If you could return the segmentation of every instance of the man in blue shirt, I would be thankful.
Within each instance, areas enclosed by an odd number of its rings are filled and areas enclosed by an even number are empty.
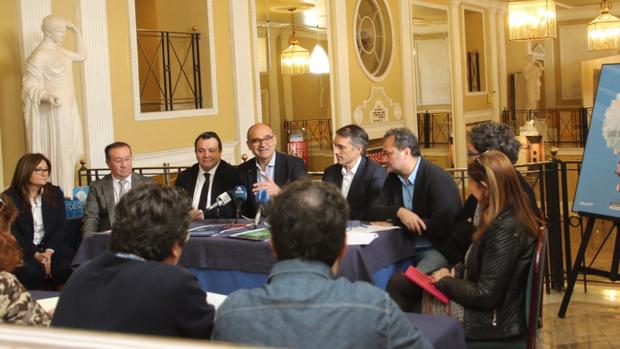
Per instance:
[[[387,220],[395,224],[399,224],[412,233],[412,238],[416,238],[416,249],[413,263],[422,271],[428,273],[440,268],[448,266],[448,262],[438,249],[446,238],[453,221],[461,206],[461,199],[453,178],[446,171],[424,159],[421,155],[417,138],[408,128],[396,128],[388,131],[384,136],[383,148],[387,165],[388,174],[379,198],[369,212],[368,220]]]
[[[348,212],[346,201],[338,189],[332,184],[314,183],[309,180],[300,180],[287,185],[272,201],[269,207],[269,226],[272,236],[271,244],[278,261],[272,269],[267,284],[260,288],[249,290],[239,290],[230,295],[217,311],[213,339],[265,346],[307,348],[431,348],[430,344],[407,319],[387,293],[366,283],[358,282],[353,283],[343,278],[334,279],[334,274],[345,251],[345,234]]]

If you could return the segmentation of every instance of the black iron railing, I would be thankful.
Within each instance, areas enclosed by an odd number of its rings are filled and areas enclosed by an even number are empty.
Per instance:
[[[308,148],[310,152],[314,149],[322,151],[326,150],[329,151],[332,147],[332,136],[331,119],[310,119],[306,120],[302,120],[284,121],[284,129],[288,138],[292,134],[299,131],[303,136],[304,140],[308,143]]]
[[[447,148],[450,142],[450,139],[452,127],[452,118],[450,112],[445,111],[435,112],[424,111],[426,112],[417,113],[418,135],[420,145],[424,148]]]
[[[554,109],[532,110],[523,110],[505,109],[502,113],[502,122],[510,125],[517,132],[520,126],[524,125],[526,121],[534,120],[536,126],[542,133],[545,144],[549,146],[564,147],[584,147],[586,141],[589,122],[591,117],[592,108],[552,108]]]
[[[203,105],[200,56],[200,32],[172,32],[141,29],[137,29],[138,51],[138,63],[140,71],[140,100],[142,112],[163,111],[169,111],[183,109],[201,109]]]

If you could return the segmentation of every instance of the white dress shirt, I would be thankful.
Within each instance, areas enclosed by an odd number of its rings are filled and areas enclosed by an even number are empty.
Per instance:
[[[210,173],[208,187],[208,194],[206,203],[206,207],[210,207],[211,201],[212,187],[215,173],[219,165],[219,161],[218,164],[214,166],[210,171],[204,171],[199,165],[198,168],[199,170],[193,195],[192,206],[195,209],[197,209],[199,204],[202,189],[205,183],[205,178],[204,173]]]
[[[115,204],[117,204],[120,199],[121,189],[120,180],[125,180],[126,181],[125,186],[125,193],[127,193],[132,188],[132,184],[131,180],[132,176],[130,174],[127,178],[123,179],[118,179],[113,176],[112,175],[113,180],[113,184],[114,194]]]
[[[358,158],[354,166],[349,170],[347,170],[343,165],[341,171],[343,177],[341,187],[341,192],[345,199],[346,199],[352,183],[354,177],[356,173],[361,162],[361,158],[362,157]]]
[[[42,212],[42,204],[41,206],[42,199],[42,195],[38,195],[35,199],[31,198],[30,200],[31,206],[31,210],[33,218],[33,228],[34,226],[33,242],[36,246],[40,244],[45,234],[43,219]]]

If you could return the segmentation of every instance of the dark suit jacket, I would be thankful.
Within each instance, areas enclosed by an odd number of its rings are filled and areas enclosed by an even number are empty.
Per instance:
[[[112,175],[108,174],[102,178],[91,183],[88,194],[85,209],[85,215],[83,219],[82,230],[82,234],[104,231],[110,230],[115,220],[115,201]],[[133,189],[140,184],[152,180],[137,173],[132,173],[131,178],[131,185]]]
[[[276,152],[276,159],[273,179],[276,184],[281,187],[287,183],[298,179],[307,176],[302,159],[282,153]],[[256,159],[253,158],[239,165],[239,173],[243,185],[245,185],[248,192],[248,199],[243,207],[244,216],[253,217],[256,213],[256,204],[252,190],[253,184],[257,182],[257,176]]]
[[[158,335],[209,339],[212,331],[214,313],[214,308],[206,302],[205,292],[201,289],[195,276],[183,268],[154,261],[141,261],[118,257],[111,252],[107,251],[77,269],[70,278],[62,292],[52,320],[52,326]]]
[[[412,200],[413,210],[426,224],[427,229],[423,232],[422,236],[431,240],[435,248],[440,249],[439,245],[446,237],[456,215],[461,208],[461,198],[453,177],[441,168],[420,157],[420,163],[414,185],[414,192]],[[398,177],[395,173],[390,173],[387,177],[379,198],[367,214],[370,220],[390,220],[394,223],[402,225],[396,216],[398,209],[403,206],[402,184]]]
[[[349,219],[354,220],[366,220],[366,211],[379,196],[387,175],[387,173],[385,169],[365,156],[362,156],[360,163],[352,182],[346,198],[350,210],[349,215]],[[342,165],[335,164],[325,169],[322,179],[325,182],[333,183],[339,188],[341,187],[343,178],[342,173]]]
[[[63,284],[71,272],[70,262],[73,258],[74,252],[69,243],[70,237],[66,218],[64,197],[59,187],[55,186],[48,186],[45,190],[52,190],[54,206],[42,200],[42,210],[44,229],[44,236],[39,246],[41,248],[50,248],[54,250],[51,267],[52,283]],[[9,188],[6,193],[14,203],[19,212],[11,230],[23,251],[23,265],[12,271],[27,289],[39,289],[44,287],[45,271],[42,265],[33,257],[38,247],[33,243],[34,231],[34,222],[31,209],[27,207],[26,203],[13,188]]]
[[[50,205],[43,200],[42,205],[42,212],[45,233],[40,245],[45,248],[50,248],[59,251],[65,249],[67,230],[67,224],[64,197],[62,192],[58,186],[51,186],[53,191],[53,195],[55,206]],[[19,212],[11,229],[13,234],[23,250],[24,259],[33,257],[37,247],[33,244],[34,230],[34,223],[31,209],[27,207],[26,203],[13,188],[9,188],[5,193],[9,196],[15,205]]]
[[[476,228],[472,223],[478,203],[476,198],[472,195],[470,195],[457,215],[451,228],[448,237],[442,243],[440,249],[442,253],[448,260],[452,264],[456,264],[463,261],[466,253],[472,241],[472,236]],[[528,198],[531,208],[537,217],[540,217],[540,211],[537,205],[536,197],[531,187],[518,170],[517,175],[521,188],[525,193]]]
[[[215,202],[216,197],[229,190],[233,190],[235,186],[240,185],[241,183],[237,169],[223,160],[220,160],[218,167],[212,180],[213,182],[211,190],[211,202],[207,206]],[[186,191],[191,199],[193,198],[196,183],[199,171],[199,164],[197,163],[190,168],[180,173],[176,179],[175,186],[182,188]],[[235,208],[234,203],[232,201],[220,209],[220,218],[235,218]],[[205,212],[205,218],[217,218],[217,210],[213,209]]]

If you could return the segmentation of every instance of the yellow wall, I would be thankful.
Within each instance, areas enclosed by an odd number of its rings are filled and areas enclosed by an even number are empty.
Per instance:
[[[18,15],[18,0],[3,1],[3,9],[0,13],[0,56],[0,71],[2,75],[0,82],[0,127],[3,155],[2,153],[4,183],[3,188],[10,182],[17,160],[26,150],[25,134],[21,99],[20,95],[22,70],[21,63],[21,49],[19,43],[20,33]]]
[[[109,41],[110,51],[110,65],[111,73],[114,132],[115,139],[129,142],[136,154],[193,146],[193,141],[196,135],[203,131],[210,130],[216,131],[224,142],[236,140],[236,118],[234,113],[231,35],[229,8],[229,2],[221,0],[213,1],[214,23],[215,58],[217,71],[218,114],[214,116],[206,116],[147,121],[135,121],[133,117],[133,101],[129,45],[127,7],[127,0],[121,1],[111,1],[107,3],[109,37],[114,39]]]
[[[347,2],[347,22],[348,28],[351,28],[349,40],[349,70],[351,101],[351,110],[354,111],[356,107],[369,97],[372,86],[383,86],[385,93],[394,102],[403,105],[402,76],[401,58],[399,9],[397,0],[385,0],[391,15],[393,39],[392,60],[384,79],[378,82],[371,81],[364,72],[356,56],[356,47],[353,29],[354,17],[357,1],[351,0]],[[370,124],[369,120],[364,120],[361,124]]]

